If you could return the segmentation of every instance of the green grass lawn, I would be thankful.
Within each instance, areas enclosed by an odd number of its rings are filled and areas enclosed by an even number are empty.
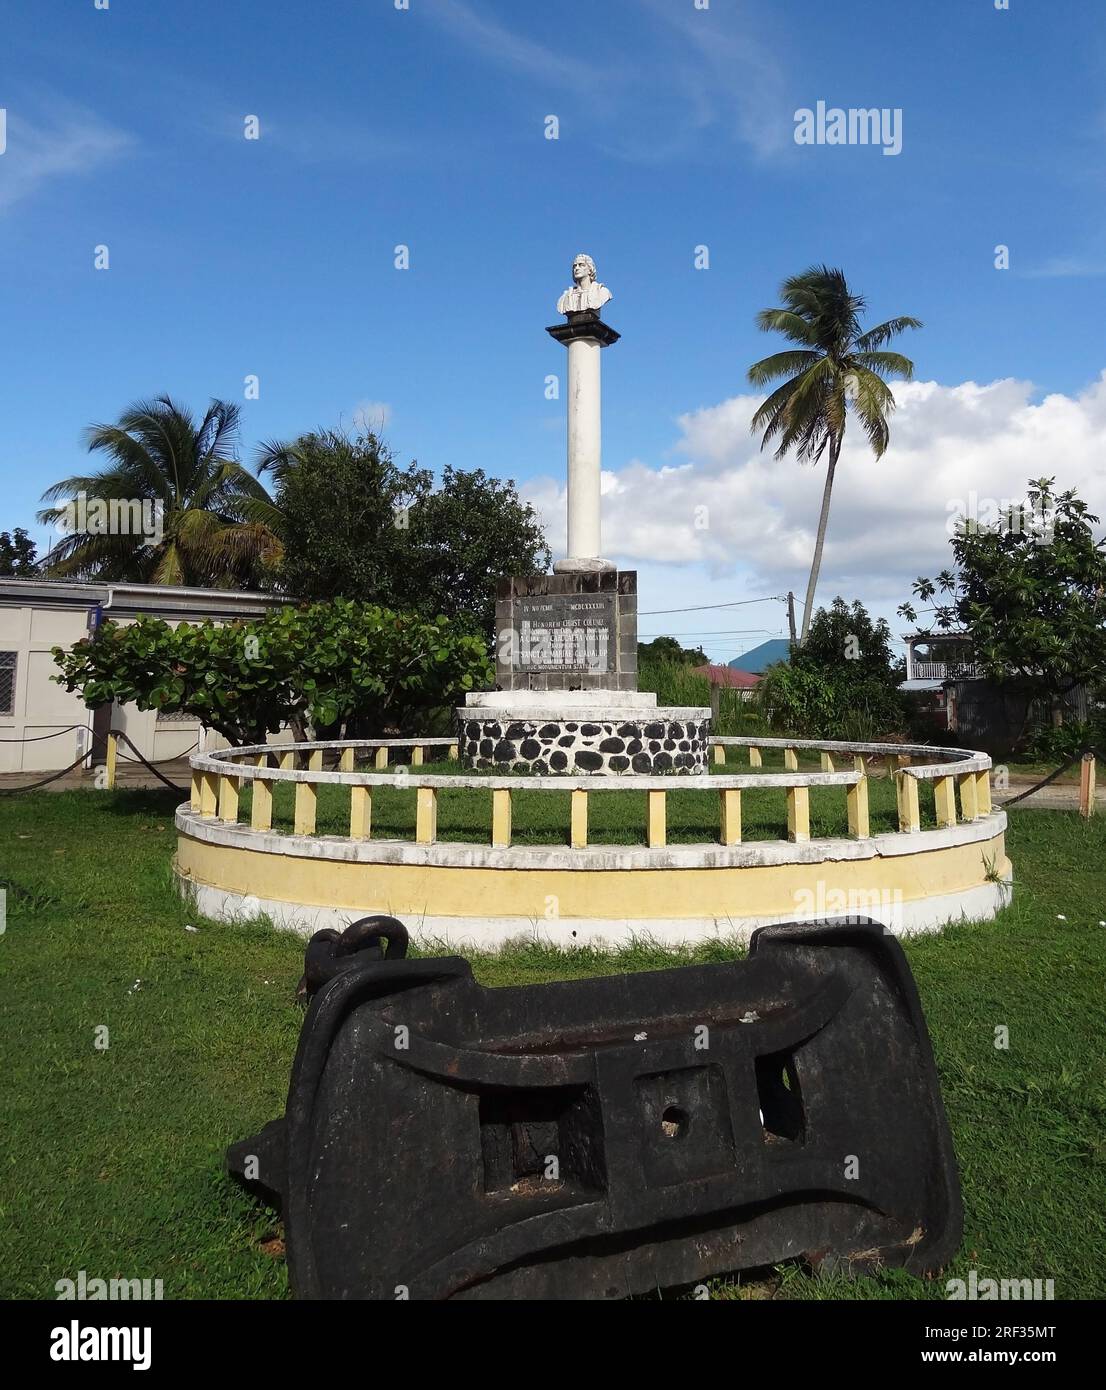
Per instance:
[[[173,794],[73,792],[0,797],[0,880],[7,888],[7,930],[0,938],[3,982],[4,1117],[0,1190],[0,1297],[53,1297],[56,1281],[77,1276],[162,1278],[166,1298],[287,1297],[278,1221],[223,1177],[224,1147],[281,1113],[302,1014],[292,998],[302,963],[302,940],[259,925],[228,927],[193,918],[170,882]],[[1075,814],[1024,810],[1012,813],[1008,844],[1016,875],[1015,901],[995,923],[954,927],[942,936],[906,943],[930,1025],[962,1173],[966,1210],[964,1247],[946,1277],[1053,1278],[1057,1298],[1096,1298],[1106,1291],[1100,1256],[1106,1240],[1106,1077],[1103,997],[1106,968],[1106,819],[1084,824]],[[678,957],[640,946],[611,956],[585,950],[568,955],[535,948],[474,960],[476,974],[487,985],[529,983],[728,957],[731,950],[716,944]],[[792,1267],[717,1287],[724,1296],[807,1298],[940,1298],[945,1285],[896,1274],[853,1281],[816,1279]],[[673,838],[712,839],[717,808],[696,809],[696,792],[672,795]],[[747,795],[749,832],[779,833],[784,797],[765,792],[760,811]],[[485,821],[443,796],[443,832],[483,838]],[[520,838],[560,836],[568,811],[540,825],[521,795],[514,815]],[[845,816],[840,789],[811,797],[816,826]],[[373,821],[401,833],[402,807],[378,796]],[[892,812],[890,786],[873,784],[873,821]],[[608,830],[627,833],[633,794]],[[1009,1051],[993,1047],[996,1026],[1009,1027]],[[100,1027],[108,1029],[107,1050],[94,1046]],[[345,809],[336,803],[325,810],[340,821]]]

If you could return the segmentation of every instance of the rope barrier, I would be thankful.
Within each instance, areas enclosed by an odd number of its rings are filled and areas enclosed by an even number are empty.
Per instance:
[[[23,786],[11,788],[0,787],[0,795],[13,795],[17,793],[36,790],[48,785],[66,775],[80,765],[84,763],[88,755],[83,753],[68,767],[47,777],[39,782]]]
[[[133,759],[119,754],[123,761],[136,765],[143,765],[169,789],[182,796],[189,795],[189,791],[168,780],[158,769],[158,765],[147,760],[125,732],[113,730],[109,734],[128,746],[136,755]],[[86,751],[67,767],[33,783],[17,787],[0,787],[0,795],[9,795],[41,789],[62,778],[87,761],[92,753]],[[198,738],[195,744],[178,757],[188,756],[199,743]],[[14,743],[42,741],[38,739],[21,740],[3,740]],[[68,732],[85,726],[75,725],[61,732]],[[162,760],[166,763],[176,761],[176,757]]]
[[[0,743],[9,744],[19,744],[32,743],[48,740],[82,728],[90,730],[90,725],[73,725],[54,733],[30,738],[14,739],[0,739]]]
[[[1097,758],[1102,756],[1095,746],[1091,745],[1082,749],[1070,759],[1031,788],[1015,797],[1002,803],[1002,808],[1005,810],[1032,795],[1054,781],[1069,768],[1081,761],[1088,752]]]
[[[127,762],[133,765],[143,762],[149,767],[162,766],[177,761],[188,756],[199,747],[199,738],[190,747],[179,754],[161,760],[147,761],[140,755],[136,758],[129,758],[122,754],[118,755],[121,761]],[[133,743],[127,737],[127,742],[133,747]],[[121,738],[127,736],[120,733]]]
[[[122,731],[111,731],[118,740],[125,742],[136,755],[136,760],[127,759],[127,761],[141,763],[151,772],[168,788],[178,794],[184,796],[190,795],[190,790],[182,788],[170,781],[159,771],[157,766],[147,760],[126,733]]]

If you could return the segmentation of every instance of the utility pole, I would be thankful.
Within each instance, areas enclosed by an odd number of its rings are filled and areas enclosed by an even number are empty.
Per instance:
[[[787,597],[790,640],[792,645],[796,644],[796,627],[794,603],[794,592],[788,591]]]

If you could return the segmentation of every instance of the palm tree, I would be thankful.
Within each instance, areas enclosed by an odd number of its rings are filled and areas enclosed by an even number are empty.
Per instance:
[[[895,407],[894,396],[883,378],[888,375],[911,379],[915,364],[900,353],[883,350],[900,332],[922,327],[921,320],[906,316],[893,318],[863,333],[858,318],[866,306],[863,298],[850,292],[842,270],[815,266],[783,283],[780,294],[785,307],[762,310],[757,317],[758,328],[766,332],[779,332],[798,347],[764,358],[749,369],[748,380],[758,388],[780,378],[787,378],[761,405],[750,424],[753,431],[763,430],[761,448],[775,440],[777,460],[794,448],[800,462],[817,463],[828,449],[828,467],[805,603],[800,643],[808,636],[826,532],[834,477],[844,437],[849,405],[859,419],[877,460],[889,444],[889,418]]]
[[[91,425],[84,435],[89,452],[104,452],[112,462],[100,472],[63,479],[45,491],[42,500],[56,503],[38,513],[38,521],[63,527],[68,533],[43,560],[47,575],[179,585],[245,586],[265,578],[280,558],[280,541],[265,519],[271,500],[263,485],[236,460],[240,408],[234,403],[214,399],[199,424],[188,410],[165,396],[132,404],[114,425]],[[114,516],[126,517],[129,503],[132,524],[92,525],[74,531],[72,524],[82,493],[85,517],[103,517],[114,500]],[[146,524],[142,529],[133,524],[142,505]]]

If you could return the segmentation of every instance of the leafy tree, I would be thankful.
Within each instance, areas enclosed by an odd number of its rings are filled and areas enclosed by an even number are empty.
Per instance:
[[[639,667],[643,661],[665,661],[682,664],[697,665],[709,664],[709,659],[700,647],[686,649],[672,636],[661,636],[647,643],[639,643],[638,648]]]
[[[53,678],[71,692],[78,689],[89,708],[111,701],[134,702],[139,708],[191,714],[238,746],[263,742],[266,735],[289,725],[298,738],[332,729],[372,737],[388,729],[400,734],[425,732],[428,713],[458,702],[466,691],[491,681],[493,672],[482,638],[458,633],[445,616],[430,620],[348,600],[337,599],[308,606],[281,608],[256,621],[172,625],[148,616],[126,626],[105,623],[98,636],[52,652],[62,674]]]
[[[542,526],[532,506],[519,498],[513,482],[490,477],[481,469],[465,471],[445,465],[440,488],[428,494],[411,510],[406,540],[403,599],[406,605],[424,612],[443,613],[458,621],[470,623],[490,638],[494,631],[496,581],[504,576],[544,573],[552,562]]]
[[[9,577],[29,577],[37,571],[36,546],[25,529],[17,527],[11,532],[0,532],[0,576]]]
[[[926,636],[955,633],[969,634],[974,661],[993,682],[1013,682],[1039,698],[1061,701],[1077,684],[1094,688],[1106,685],[1106,538],[1095,539],[1093,527],[1100,523],[1074,489],[1055,494],[1053,477],[1028,481],[1027,500],[1008,507],[995,525],[985,526],[963,518],[951,540],[955,569],[941,571],[935,579],[919,578],[911,588],[923,604],[937,598],[931,627],[919,630]],[[897,611],[909,621],[918,622],[918,611],[908,602]]]
[[[282,581],[288,592],[307,599],[340,594],[430,615],[442,614],[490,638],[494,628],[494,587],[500,576],[545,571],[551,559],[535,512],[518,497],[513,483],[488,477],[481,469],[465,471],[446,465],[440,488],[434,489],[432,473],[412,463],[402,469],[385,443],[372,432],[352,438],[339,431],[329,430],[306,435],[288,444],[266,443],[259,456],[259,470],[273,474],[284,553]]]
[[[782,377],[785,381],[768,397],[753,417],[752,430],[762,432],[761,448],[774,441],[778,460],[794,449],[800,462],[816,463],[828,452],[827,473],[804,609],[800,641],[807,641],[826,533],[835,474],[851,405],[878,460],[889,444],[889,418],[895,407],[894,396],[883,378],[889,375],[911,379],[915,367],[911,360],[885,347],[904,330],[923,327],[919,319],[901,315],[864,332],[859,321],[866,300],[850,291],[842,270],[815,266],[785,281],[780,289],[784,307],[763,310],[756,318],[760,330],[779,333],[798,346],[758,361],[748,371],[749,382],[761,388]]]
[[[863,605],[855,601],[851,606],[838,596],[828,608],[819,609],[812,621],[806,643],[794,649],[789,661],[770,666],[757,687],[756,700],[774,729],[806,737],[863,739],[902,730],[907,718],[906,704],[898,689],[905,676],[905,662],[892,653],[890,628],[885,619],[873,621]]]
[[[70,505],[83,495],[92,502],[148,504],[147,518],[158,518],[154,527],[142,532],[131,525],[125,534],[117,525],[104,535],[98,527],[69,531],[42,561],[50,576],[185,585],[246,586],[260,582],[279,557],[279,543],[270,526],[248,514],[250,503],[268,504],[266,489],[235,459],[240,410],[236,404],[215,399],[200,422],[168,396],[132,404],[114,425],[91,425],[85,436],[88,451],[106,454],[111,463],[99,472],[65,478],[46,490],[42,498],[56,504],[37,513],[41,522],[65,528],[74,513]]]
[[[374,433],[351,437],[336,429],[308,433],[288,443],[270,442],[262,445],[257,457],[258,471],[272,475],[275,493],[272,524],[282,537],[283,553],[280,576],[283,590],[303,600],[320,599],[336,595],[397,607],[414,607],[405,603],[404,555],[411,508],[431,491],[432,474],[411,464],[401,470],[387,446]]]

